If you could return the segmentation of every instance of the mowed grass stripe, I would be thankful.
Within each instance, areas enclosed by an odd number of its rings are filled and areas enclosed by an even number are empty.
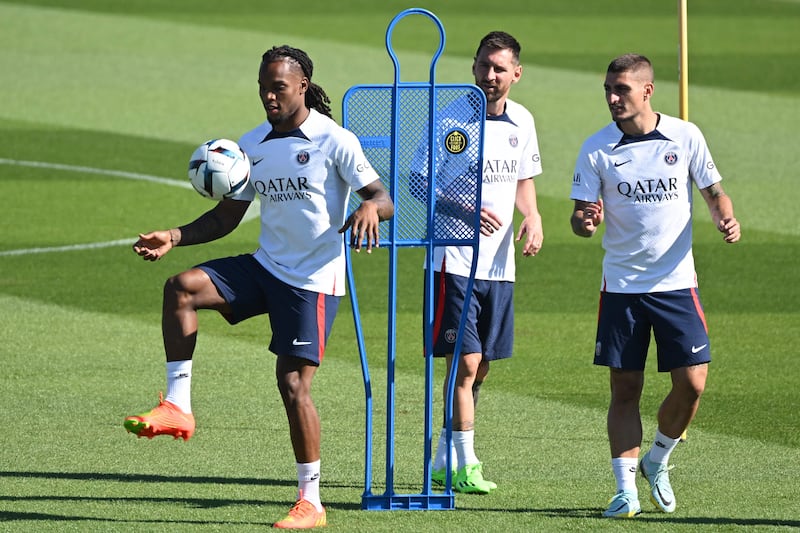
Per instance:
[[[294,472],[285,419],[275,386],[265,318],[230,328],[213,313],[202,313],[193,401],[201,431],[190,443],[135,439],[120,429],[121,417],[152,406],[165,381],[159,322],[162,280],[197,261],[253,248],[258,230],[254,223],[216,244],[176,250],[167,260],[147,265],[122,248],[1,259],[5,295],[0,302],[2,345],[0,458],[0,531],[114,530],[243,531],[259,530],[284,514],[294,495]],[[486,498],[459,497],[457,513],[365,513],[358,510],[363,479],[363,391],[349,314],[343,305],[315,391],[323,416],[324,492],[333,531],[489,531],[626,530],[633,526],[596,519],[613,488],[605,440],[606,372],[590,364],[600,262],[599,241],[585,242],[568,234],[569,185],[574,157],[583,138],[608,120],[600,89],[606,58],[589,74],[527,67],[514,97],[534,108],[546,171],[537,181],[548,235],[542,260],[520,267],[517,353],[511,361],[496,365],[481,400],[478,451],[503,490]],[[634,524],[638,531],[800,527],[795,478],[800,468],[798,454],[797,375],[792,371],[798,331],[790,266],[798,228],[781,220],[798,198],[789,179],[798,98],[691,87],[690,116],[703,128],[747,232],[740,246],[723,247],[700,204],[696,253],[715,357],[707,392],[688,444],[674,455],[679,511],[672,517],[653,513],[640,479],[644,515]],[[0,66],[10,73],[0,120],[4,141],[1,157],[103,167],[165,175],[182,176],[190,149],[210,136],[238,135],[263,117],[255,92],[256,57],[268,46],[285,42],[308,49],[317,64],[314,78],[330,92],[336,113],[342,92],[352,84],[390,79],[390,65],[382,44],[337,46],[305,24],[271,24],[284,33],[223,31],[121,16],[84,16],[57,9],[38,10],[0,3]],[[92,234],[103,240],[188,221],[205,207],[191,192],[90,175],[66,176],[32,168],[10,173],[2,168],[1,191],[12,201],[4,247],[70,244]],[[419,482],[422,385],[416,338],[420,322],[415,294],[402,293],[401,342],[398,458],[401,490]],[[646,442],[653,433],[653,414],[669,381],[649,373],[643,403]],[[378,417],[383,411],[381,366],[386,342],[377,329],[368,330]],[[675,62],[658,62],[656,102],[662,111],[675,113],[677,88],[662,81]],[[447,47],[439,81],[469,81],[470,57],[450,58]],[[385,324],[384,306],[369,302],[381,286],[368,283],[359,293],[368,323]],[[716,69],[742,61],[719,44],[714,50]],[[564,32],[573,47],[587,47],[584,37],[610,39],[599,23],[597,37]],[[525,28],[523,46],[536,53],[541,34]],[[736,2],[725,4],[727,28],[736,28]],[[428,58],[417,52],[402,66],[425,68]],[[358,279],[369,280],[381,255],[380,251]],[[651,43],[659,50],[675,48],[672,29],[668,42]],[[647,24],[648,44],[661,38],[654,26]],[[217,65],[229,78],[224,84],[212,76]],[[762,31],[772,34],[791,22],[787,19]],[[737,33],[749,51],[760,44]],[[421,260],[414,263],[411,279],[419,280]],[[786,192],[775,199],[765,183]],[[97,208],[77,214],[69,205]],[[206,35],[225,37],[224,42],[203,41]],[[295,28],[314,39],[286,34]],[[350,31],[346,25],[331,25],[331,31]],[[759,26],[757,17],[739,23]]]
[[[0,4],[0,51],[0,68],[15,73],[5,90],[7,100],[0,117],[198,144],[208,138],[223,136],[236,138],[264,118],[256,95],[255,72],[259,55],[272,44],[287,42],[307,49],[316,63],[315,78],[332,96],[334,113],[339,115],[342,95],[353,84],[390,83],[393,72],[387,53],[382,47],[347,45],[302,35],[209,28],[130,17],[93,14]],[[746,231],[756,229],[800,236],[800,227],[784,223],[780,213],[792,211],[798,194],[764,195],[766,183],[776,190],[793,191],[790,163],[795,126],[800,120],[800,108],[795,97],[691,86],[690,91],[690,118],[702,127]],[[584,138],[608,121],[602,98],[602,71],[605,65],[599,65],[597,74],[527,66],[522,80],[514,89],[513,98],[530,107],[536,116],[545,173],[536,181],[539,194],[568,201],[569,184],[577,151]],[[470,60],[444,54],[438,65],[438,80],[446,83],[471,81]],[[670,65],[656,65],[657,89],[654,107],[669,114],[677,114],[677,84],[659,80],[659,71],[674,68]],[[405,79],[426,79],[430,57],[420,52],[399,52]],[[71,43],[56,63],[51,60],[52,47],[44,36]],[[762,123],[765,115],[771,116],[769,136],[751,125]],[[75,71],[83,73],[80,82],[67,82]],[[36,28],[37,39],[32,39],[28,28]],[[551,102],[571,102],[567,105],[552,106]],[[82,39],[70,39],[78,31]]]
[[[211,497],[214,491],[193,479],[233,478],[228,504],[242,511],[238,520],[255,519],[253,503],[263,512],[277,513],[291,491],[292,466],[282,409],[272,378],[273,357],[261,344],[238,340],[235,334],[202,334],[195,367],[194,404],[200,430],[189,444],[160,438],[148,441],[125,434],[119,421],[133,409],[148,408],[164,384],[159,325],[2,296],[0,306],[4,314],[13,312],[25,330],[2,324],[4,373],[2,424],[6,427],[16,420],[13,439],[6,437],[0,456],[17,495],[12,507],[82,516],[118,516],[110,507],[54,497],[55,492],[119,500],[172,520],[184,516],[214,524],[213,512],[180,500],[150,508],[150,502],[136,500],[163,491],[176,482],[186,484],[195,498]],[[544,513],[560,520],[589,519],[613,489],[609,471],[604,428],[605,407],[589,408],[489,388],[483,398],[478,450],[498,483],[511,489],[497,498],[457,498],[461,510],[515,516],[508,524],[538,523]],[[762,442],[758,437],[734,437],[696,429],[673,457],[682,517],[729,519],[754,516],[784,521],[799,517],[793,476],[782,475],[800,462],[800,449]],[[323,417],[326,499],[345,525],[350,505],[359,501],[363,477],[363,390],[357,361],[341,338],[319,372],[315,395]],[[421,374],[402,370],[397,376],[398,391],[397,480],[399,491],[416,489],[421,480]],[[377,445],[381,442],[382,374],[375,374]],[[58,432],[58,438],[42,438],[67,414],[70,426],[81,430]],[[754,492],[770,495],[780,505],[770,505],[766,517],[760,498],[747,497]],[[61,479],[59,473],[80,473],[84,481]],[[357,513],[349,518],[370,523],[374,514]],[[654,421],[645,419],[646,441],[654,430]],[[102,478],[118,473],[123,487]],[[51,474],[49,482],[24,472]],[[30,361],[48,361],[32,371]],[[377,465],[376,485],[380,488],[381,470]],[[382,465],[382,453],[376,454],[375,464]]]
[[[75,187],[75,174],[119,178],[191,190],[193,189],[187,178],[182,180],[126,171],[91,167],[80,165],[71,165],[41,161],[31,161],[0,158],[0,166],[28,168],[53,172],[51,174],[67,173],[66,179],[62,183],[62,197],[68,197]],[[135,242],[135,233],[131,232],[132,236],[128,238],[88,243],[84,242],[61,245],[18,249],[0,250],[0,257],[47,253],[65,252],[103,248],[112,246],[131,245]],[[16,180],[29,178],[33,183],[28,188],[34,188],[39,185],[34,176],[29,176],[18,168],[8,173],[9,179],[0,179],[0,192],[15,187]],[[260,217],[260,201],[255,201],[251,205],[242,220],[242,224]],[[214,204],[208,202],[198,201],[196,205],[210,207]],[[75,225],[75,221],[71,221],[77,235],[82,233],[81,229]],[[39,202],[39,198],[32,195],[28,199],[34,204]],[[13,208],[20,210],[22,202],[17,202]],[[155,194],[159,190],[154,188],[150,194]],[[53,191],[52,185],[47,189]],[[14,181],[10,178],[13,173]],[[200,200],[199,194],[195,199]],[[84,188],[90,188],[84,184]],[[31,211],[36,209],[32,206]],[[59,223],[64,221],[54,221]]]

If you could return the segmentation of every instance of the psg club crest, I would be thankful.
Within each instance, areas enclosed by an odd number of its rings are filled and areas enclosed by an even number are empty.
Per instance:
[[[297,159],[298,163],[302,164],[306,164],[309,160],[310,156],[308,152],[304,151],[302,151],[297,154]]]
[[[518,138],[515,134],[511,134],[509,137],[509,143],[511,147],[516,147],[518,144]]]
[[[667,165],[673,165],[677,163],[678,159],[678,157],[676,153],[672,152],[667,152],[664,157],[664,160]]]

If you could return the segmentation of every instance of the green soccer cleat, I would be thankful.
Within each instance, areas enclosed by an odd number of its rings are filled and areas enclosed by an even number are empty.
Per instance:
[[[498,487],[496,484],[483,478],[481,463],[476,463],[459,468],[454,480],[453,484],[455,492],[477,494],[487,494]]]
[[[649,452],[647,452],[640,462],[639,468],[641,473],[649,482],[651,489],[650,501],[662,511],[666,513],[674,512],[676,506],[676,502],[669,478],[669,470],[673,469],[665,464],[656,463],[649,460]]]
[[[638,495],[629,491],[619,491],[609,502],[608,508],[603,513],[603,517],[614,518],[632,518],[641,513],[641,508],[638,499]]]
[[[431,474],[431,478],[432,484],[436,487],[441,488],[445,488],[446,476],[446,468],[440,469],[432,469]],[[454,484],[457,473],[455,470],[453,470],[451,480]]]

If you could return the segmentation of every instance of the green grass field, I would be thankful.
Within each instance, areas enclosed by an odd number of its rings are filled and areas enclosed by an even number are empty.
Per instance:
[[[640,483],[643,513],[633,524],[604,521],[598,516],[614,489],[606,440],[607,371],[591,365],[601,257],[600,239],[580,240],[569,231],[571,173],[581,141],[609,120],[602,93],[603,72],[610,58],[631,50],[651,56],[656,68],[655,108],[678,114],[676,2],[661,0],[510,0],[501,9],[489,2],[312,0],[296,5],[270,1],[0,0],[0,378],[0,531],[248,531],[271,526],[290,506],[297,485],[285,417],[276,388],[265,317],[230,328],[216,314],[203,313],[192,388],[198,432],[190,442],[136,439],[121,428],[124,416],[153,407],[165,382],[160,329],[161,288],[166,277],[211,257],[253,251],[259,224],[251,220],[220,242],[176,250],[155,265],[143,262],[129,250],[138,232],[186,223],[213,205],[186,188],[186,160],[196,145],[210,137],[236,137],[264,119],[255,84],[260,55],[272,45],[287,43],[307,50],[315,62],[314,81],[326,88],[338,116],[343,94],[351,85],[392,81],[391,63],[384,48],[385,30],[392,17],[406,7],[423,6],[437,14],[447,30],[447,44],[437,72],[441,82],[469,82],[472,55],[479,39],[489,30],[507,29],[523,42],[524,77],[511,93],[536,116],[545,173],[536,181],[547,239],[539,257],[518,261],[515,357],[494,367],[481,395],[475,448],[500,489],[485,497],[457,495],[455,512],[361,512],[364,477],[363,386],[349,303],[344,299],[314,391],[323,424],[323,495],[332,531],[517,531],[606,530],[688,531],[791,530],[800,528],[800,384],[797,262],[800,257],[800,228],[791,217],[799,200],[792,166],[800,114],[800,3],[796,0],[689,0],[690,119],[702,126],[745,234],[736,246],[725,246],[699,201],[695,227],[695,258],[712,339],[714,359],[704,400],[686,442],[672,455],[678,508],[672,516],[655,513]],[[397,492],[419,492],[422,475],[421,253],[404,249],[399,264]],[[361,310],[372,366],[377,408],[376,464],[382,464],[387,253],[354,257]],[[406,80],[424,78],[438,38],[431,23],[420,17],[400,22],[394,40]],[[649,368],[643,401],[645,447],[653,436],[656,409],[668,388],[667,378]]]

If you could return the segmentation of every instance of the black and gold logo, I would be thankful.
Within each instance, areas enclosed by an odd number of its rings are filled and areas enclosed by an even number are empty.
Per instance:
[[[444,145],[447,151],[452,154],[460,154],[468,147],[468,139],[466,134],[464,131],[456,129],[451,131],[446,135]]]

